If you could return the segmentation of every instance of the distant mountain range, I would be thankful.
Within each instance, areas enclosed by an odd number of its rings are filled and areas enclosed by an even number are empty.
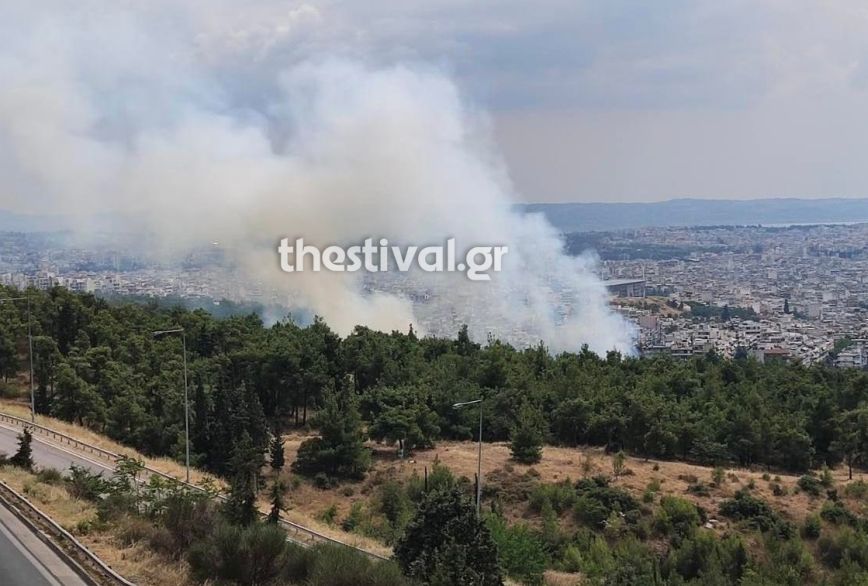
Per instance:
[[[806,224],[850,222],[868,222],[868,199],[847,199],[841,198],[811,199],[780,198],[782,199],[731,200],[677,199],[651,203],[574,203],[522,204],[517,207],[527,213],[542,212],[552,224],[563,232],[606,231],[646,227],[682,226]]]
[[[565,233],[574,232],[606,231],[647,227],[680,226],[800,224],[847,222],[868,222],[868,199],[847,199],[843,198],[811,199],[780,198],[782,199],[731,200],[677,199],[651,203],[550,203],[521,204],[516,207],[527,213],[539,212],[544,214],[553,225]],[[59,215],[32,215],[0,210],[0,231],[37,232],[58,231],[71,228],[70,218]],[[107,213],[90,218],[88,226],[91,230],[111,231],[119,225],[120,216]]]

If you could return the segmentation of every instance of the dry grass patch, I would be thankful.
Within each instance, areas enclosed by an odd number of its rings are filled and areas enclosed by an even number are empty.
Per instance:
[[[17,492],[22,493],[39,509],[70,532],[113,569],[134,583],[144,586],[183,586],[194,583],[189,578],[185,562],[169,560],[153,551],[144,543],[138,542],[127,545],[120,536],[121,527],[114,526],[103,529],[96,523],[97,509],[93,504],[73,498],[63,487],[39,482],[35,475],[18,468],[0,466],[0,478]]]

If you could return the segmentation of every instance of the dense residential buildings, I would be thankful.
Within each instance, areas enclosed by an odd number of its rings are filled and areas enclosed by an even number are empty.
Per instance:
[[[639,332],[639,351],[644,354],[667,353],[680,358],[713,351],[725,357],[745,353],[763,361],[786,360],[810,363],[825,361],[841,367],[866,368],[868,356],[868,224],[840,225],[661,228],[569,235],[570,250],[577,254],[590,247],[600,257],[599,270],[615,307],[636,324]],[[173,262],[144,257],[133,247],[123,247],[106,238],[86,246],[74,245],[60,235],[0,233],[0,282],[22,288],[31,285],[44,290],[56,284],[77,291],[108,295],[244,301],[278,305],[286,303],[286,291],[276,291],[265,282],[250,280],[228,266],[216,242]],[[407,275],[397,278],[379,276],[365,279],[366,290],[385,290],[409,298],[435,334],[454,333],[463,319],[485,319],[475,315],[440,315],[430,301],[442,292]],[[522,331],[502,332],[492,323],[490,330],[520,345],[539,342]],[[551,291],[552,303],[565,318],[570,313],[570,292]]]

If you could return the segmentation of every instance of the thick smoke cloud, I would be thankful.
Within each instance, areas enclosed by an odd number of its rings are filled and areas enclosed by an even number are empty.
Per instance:
[[[521,216],[510,210],[515,198],[506,172],[490,142],[486,115],[466,105],[455,85],[439,71],[417,65],[369,66],[358,60],[330,57],[324,48],[266,60],[268,44],[257,43],[251,52],[246,33],[227,37],[214,33],[214,24],[164,6],[138,10],[122,3],[86,2],[75,9],[64,3],[38,9],[11,4],[2,6],[3,51],[0,60],[0,206],[21,211],[51,210],[84,219],[102,211],[122,214],[133,228],[154,233],[163,253],[175,253],[218,239],[246,274],[286,293],[288,304],[311,309],[344,334],[359,322],[382,330],[405,329],[411,321],[419,330],[452,334],[457,323],[467,322],[477,340],[490,333],[520,343],[542,340],[553,349],[575,349],[585,342],[595,351],[632,350],[633,330],[608,307],[606,291],[593,272],[593,260],[563,256],[558,235],[541,217]],[[356,243],[369,236],[422,245],[455,237],[461,247],[483,244],[509,244],[504,270],[490,282],[470,282],[458,275],[410,275],[414,288],[428,296],[423,302],[372,288],[360,274],[280,273],[274,246],[282,236],[300,236],[315,244]],[[311,13],[301,11],[294,22],[302,35]]]

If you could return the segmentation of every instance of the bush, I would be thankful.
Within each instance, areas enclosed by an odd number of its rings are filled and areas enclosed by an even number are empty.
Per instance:
[[[414,507],[412,502],[403,487],[395,481],[388,481],[379,487],[375,502],[375,506],[385,519],[388,526],[383,537],[390,544],[394,543],[401,534],[412,516]]]
[[[60,471],[53,468],[44,468],[39,470],[36,476],[39,482],[51,485],[63,485],[64,479]]]
[[[525,524],[518,524],[509,526],[502,517],[493,515],[487,518],[487,525],[491,532],[492,538],[497,546],[499,564],[508,576],[525,584],[542,584],[543,573],[548,565],[549,560],[543,542],[539,536]]]
[[[550,504],[554,511],[560,514],[572,508],[576,500],[576,491],[568,480],[563,482],[548,484],[539,484],[534,488],[529,497],[529,506],[532,511],[539,513],[542,511],[546,502]]]
[[[822,527],[820,517],[816,515],[809,515],[805,520],[801,533],[804,538],[811,539],[816,539],[820,536]]]
[[[687,492],[694,495],[704,497],[710,497],[710,491],[708,486],[701,482],[697,482],[697,483],[689,485],[687,488]]]
[[[834,568],[839,568],[846,562],[854,563],[861,569],[868,569],[868,535],[848,528],[844,528],[836,534],[822,536],[817,542],[820,558],[825,565]]]
[[[801,490],[815,497],[820,495],[822,487],[821,481],[814,477],[808,475],[804,475],[798,479],[797,485]]]
[[[336,519],[338,512],[336,504],[332,504],[324,510],[318,515],[318,519],[323,522],[329,525],[333,525]]]
[[[589,527],[599,529],[604,527],[608,518],[614,513],[622,513],[626,514],[632,511],[638,511],[639,503],[630,495],[621,489],[609,486],[608,480],[603,477],[598,477],[591,479],[583,479],[576,484],[577,499],[573,507],[574,514],[577,520]]]
[[[862,480],[857,480],[846,485],[844,489],[844,493],[847,497],[857,499],[864,500],[868,495],[868,483]]]
[[[238,527],[220,524],[208,540],[198,542],[191,547],[187,557],[193,577],[200,581],[210,580],[250,586],[271,583],[283,573],[289,558],[290,546],[282,529],[270,524],[256,523],[246,527]]]
[[[72,464],[70,467],[68,475],[66,479],[66,488],[70,495],[76,498],[95,502],[101,499],[102,495],[108,492],[109,487],[108,482],[101,474],[92,473],[83,467]]]
[[[719,539],[709,532],[698,532],[690,539],[685,539],[679,547],[670,552],[663,565],[663,574],[671,579],[669,583],[683,583],[679,580],[672,580],[676,575],[684,581],[699,584],[710,583],[702,578],[709,577],[728,578],[714,583],[738,584],[748,564],[748,556],[743,543],[736,537]]]
[[[782,538],[789,538],[793,533],[793,527],[781,518],[767,503],[742,490],[737,492],[735,498],[723,502],[720,506],[720,513],[724,516],[736,520],[744,521],[751,527],[763,532],[772,532]]]
[[[309,586],[404,586],[408,583],[401,573],[400,568],[392,561],[374,562],[362,554],[349,548],[335,545],[318,545],[311,549],[308,564],[307,580],[303,583]]]
[[[696,506],[687,500],[671,496],[665,496],[661,499],[660,508],[655,519],[655,527],[661,534],[681,539],[692,535],[701,522],[701,516]]]
[[[858,518],[852,512],[848,511],[841,501],[826,501],[823,505],[820,514],[821,518],[835,525],[847,525],[855,527],[858,523]]]
[[[119,529],[118,533],[119,541],[123,546],[128,547],[140,543],[147,543],[156,529],[153,523],[146,519],[140,517],[128,516],[118,521],[117,525]]]

